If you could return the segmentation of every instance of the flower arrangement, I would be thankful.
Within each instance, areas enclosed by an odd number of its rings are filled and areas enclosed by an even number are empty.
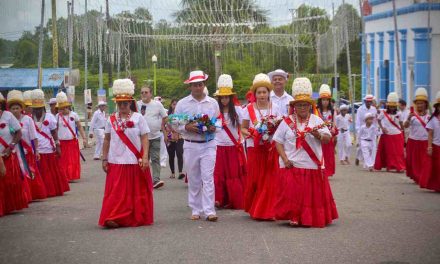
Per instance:
[[[275,132],[282,120],[282,117],[278,117],[274,115],[268,115],[270,116],[262,117],[260,121],[254,123],[254,130],[260,135],[262,140],[267,142],[270,138]]]
[[[168,116],[168,122],[173,128],[174,130],[178,126],[196,122],[199,132],[197,133],[205,135],[205,139],[208,140],[213,139],[214,136],[208,129],[210,126],[221,127],[221,122],[219,125],[219,120],[215,117],[210,118],[207,114],[185,115],[187,114],[172,114]]]

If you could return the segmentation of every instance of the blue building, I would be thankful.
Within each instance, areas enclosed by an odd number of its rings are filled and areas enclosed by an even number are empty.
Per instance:
[[[417,0],[395,0],[397,17],[397,35],[400,47],[401,69],[401,91],[399,96],[407,101],[413,101],[415,90],[420,87],[426,87],[431,101],[440,89],[440,0],[425,1]],[[364,4],[365,40],[362,41],[362,95],[370,93],[380,100],[385,100],[389,92],[397,91],[397,47],[396,43],[392,0],[370,0]]]

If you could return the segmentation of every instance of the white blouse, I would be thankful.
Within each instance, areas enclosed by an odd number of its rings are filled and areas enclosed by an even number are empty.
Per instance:
[[[76,122],[80,120],[78,115],[74,112],[72,111],[67,115],[63,115],[64,118],[69,125],[72,130],[72,133],[69,129],[65,123],[62,119],[60,112],[56,115],[56,119],[58,123],[58,134],[59,140],[71,140],[76,138]]]
[[[317,164],[310,158],[309,154],[305,151],[303,147],[296,149],[296,141],[297,137],[293,130],[289,127],[287,123],[283,120],[274,135],[273,138],[276,142],[282,144],[288,159],[292,162],[294,166],[298,168],[311,169],[318,169]],[[319,160],[322,160],[322,147],[321,142],[309,133],[305,135],[305,139],[312,149],[315,154]],[[309,121],[308,127],[313,128],[324,123],[322,119],[315,115],[311,114]],[[331,135],[329,130],[326,126],[318,130],[322,134],[326,134]],[[298,129],[302,132],[305,128],[305,123],[298,123]],[[285,165],[283,161],[280,156],[280,167],[284,169]]]
[[[381,111],[378,117],[378,120],[380,120],[382,127],[386,129],[388,135],[396,135],[402,133],[402,131],[391,123],[385,115],[384,111]],[[400,127],[400,119],[401,121],[399,114],[395,114],[395,115],[388,114],[388,115],[393,122],[399,127]]]
[[[53,153],[55,144],[52,137],[51,131],[56,129],[57,127],[57,123],[55,118],[52,114],[48,113],[46,113],[44,117],[40,122],[34,118],[34,121],[38,129],[36,129],[36,137],[38,140],[38,152],[44,154]],[[50,139],[50,140],[45,137],[39,132],[37,131],[41,131],[45,133]]]
[[[21,127],[19,121],[15,118],[11,112],[7,111],[3,111],[1,114],[0,119],[0,136],[8,145],[12,143],[13,137],[13,132],[15,132],[21,130]],[[5,148],[2,143],[1,145],[0,143],[0,153],[2,153],[5,149]]]
[[[215,137],[216,145],[221,146],[234,146],[234,144],[226,132],[225,129],[221,128],[223,129],[219,129]],[[239,138],[237,127],[235,125],[235,127],[230,123],[231,121],[228,113],[223,113],[225,121],[228,125],[227,126],[236,140],[237,142]],[[241,119],[242,112],[242,108],[236,105],[235,109],[238,117],[238,124],[241,124],[242,120]]]
[[[426,127],[429,129],[433,130],[433,144],[440,146],[440,121],[437,117],[433,117],[428,123]]]
[[[426,129],[421,123],[414,115],[410,120],[409,134],[409,138],[416,140],[428,140],[428,133]],[[426,125],[429,120],[430,116],[431,115],[426,114],[426,115],[420,117],[425,123]]]
[[[21,117],[20,124],[22,128],[21,130],[22,132],[22,140],[26,142],[29,146],[33,146],[32,145],[31,141],[35,139],[36,137],[36,132],[35,125],[33,120],[30,116],[26,115],[22,115]],[[25,153],[27,153],[26,148],[24,148]]]
[[[129,148],[125,145],[116,132],[112,125],[109,117],[106,124],[105,129],[105,133],[111,135],[110,146],[108,156],[108,162],[114,164],[138,164],[138,159]],[[141,149],[141,136],[149,133],[150,131],[146,121],[140,113],[133,112],[130,119],[135,125],[131,128],[126,128],[124,132],[139,152]]]

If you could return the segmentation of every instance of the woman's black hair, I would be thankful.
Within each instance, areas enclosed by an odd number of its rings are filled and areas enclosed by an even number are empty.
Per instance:
[[[431,121],[432,118],[437,117],[440,113],[440,104],[437,104],[437,107],[435,107],[434,113],[433,113],[429,119],[428,123],[430,121]]]
[[[323,112],[322,98],[318,98],[318,102],[317,105],[318,109],[322,116]],[[329,100],[328,109],[331,113],[332,117],[334,117],[334,110],[332,104],[332,100],[334,99],[327,99]]]
[[[174,102],[178,102],[178,99],[172,99],[170,103],[170,105],[168,109],[168,115],[169,115],[173,114],[175,110],[172,106]]]
[[[0,102],[0,110],[5,111],[6,109],[6,101],[2,101],[4,102]]]
[[[229,97],[230,99],[228,104],[226,107],[227,107],[229,111],[228,112],[231,123],[234,127],[237,127],[238,125],[238,114],[237,114],[233,100],[233,95],[230,95]],[[217,100],[219,105],[220,111],[220,113],[223,113],[225,106],[221,103],[221,97],[219,96]]]
[[[131,102],[130,100],[130,110],[133,112],[138,112],[136,101],[132,100]]]

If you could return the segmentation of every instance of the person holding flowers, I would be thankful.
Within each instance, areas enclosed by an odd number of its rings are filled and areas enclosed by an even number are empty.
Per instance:
[[[339,133],[334,122],[336,115],[331,103],[332,96],[330,87],[326,84],[322,84],[319,91],[319,98],[317,104],[319,117],[327,124],[331,132],[332,136],[331,140],[326,144],[322,144],[324,158],[325,164],[325,176],[333,176],[335,173],[335,146],[337,141],[335,136]]]
[[[247,164],[247,181],[245,189],[245,196],[244,209],[253,219],[268,220],[273,220],[275,215],[273,209],[278,186],[277,178],[278,164],[278,157],[272,137],[279,124],[282,119],[282,113],[278,107],[269,100],[270,93],[273,87],[269,77],[265,74],[262,73],[255,75],[251,89],[256,99],[255,103],[250,103],[243,112],[242,130],[243,136],[247,138],[246,141],[248,159]]]
[[[38,165],[46,190],[48,197],[59,196],[70,190],[69,184],[65,174],[61,169],[60,164],[61,163],[60,156],[61,151],[60,148],[60,143],[58,139],[57,124],[55,117],[50,113],[46,113],[45,108],[45,101],[44,92],[40,89],[36,89],[32,91],[31,97],[32,99],[31,105],[32,111],[32,117],[35,125],[36,137],[38,141],[38,145],[36,145],[36,151],[38,151],[40,157],[38,161]]]
[[[241,106],[234,106],[234,98],[236,94],[233,91],[233,85],[232,76],[223,73],[218,80],[218,91],[214,94],[217,98],[220,110],[219,118],[222,123],[222,129],[218,131],[216,136],[217,150],[215,167],[214,172],[215,198],[215,204],[217,208],[239,209],[243,209],[244,203],[244,191],[246,171],[246,160],[244,151],[240,127],[241,119],[240,121]]]
[[[190,72],[189,78],[183,83],[188,84],[191,94],[179,101],[176,106],[174,115],[169,115],[169,120],[177,132],[181,133],[184,139],[184,166],[187,172],[188,182],[188,204],[192,211],[191,220],[199,220],[203,215],[209,221],[217,221],[217,217],[214,204],[215,189],[214,188],[214,170],[216,159],[216,149],[215,134],[217,129],[215,124],[216,120],[220,113],[217,101],[204,93],[205,83],[209,76],[202,71],[199,70]]]
[[[273,137],[280,157],[280,177],[278,197],[274,210],[276,219],[283,220],[289,220],[290,226],[324,227],[339,217],[328,180],[324,175],[323,164],[322,144],[328,143],[331,138],[331,134],[326,124],[317,116],[310,113],[314,102],[312,98],[312,86],[310,80],[306,78],[296,78],[293,83],[292,95],[294,99],[291,104],[293,114],[284,118]]]
[[[103,152],[102,167],[106,175],[106,180],[105,189],[101,212],[99,220],[99,225],[107,228],[128,227],[132,227],[153,224],[153,191],[152,180],[149,165],[149,147],[148,134],[150,131],[146,121],[140,113],[131,111],[130,106],[133,102],[134,86],[133,82],[129,79],[119,79],[114,81],[113,88],[114,101],[117,103],[117,111],[109,117],[105,126],[105,136],[103,146]]]
[[[8,91],[7,100],[8,107],[13,115],[20,123],[22,135],[21,141],[17,144],[16,149],[17,155],[22,161],[22,172],[29,186],[30,198],[33,200],[43,199],[47,197],[46,188],[37,165],[37,162],[40,157],[38,150],[38,140],[36,137],[36,131],[34,121],[30,116],[23,114],[24,102],[22,92],[17,90]]]

